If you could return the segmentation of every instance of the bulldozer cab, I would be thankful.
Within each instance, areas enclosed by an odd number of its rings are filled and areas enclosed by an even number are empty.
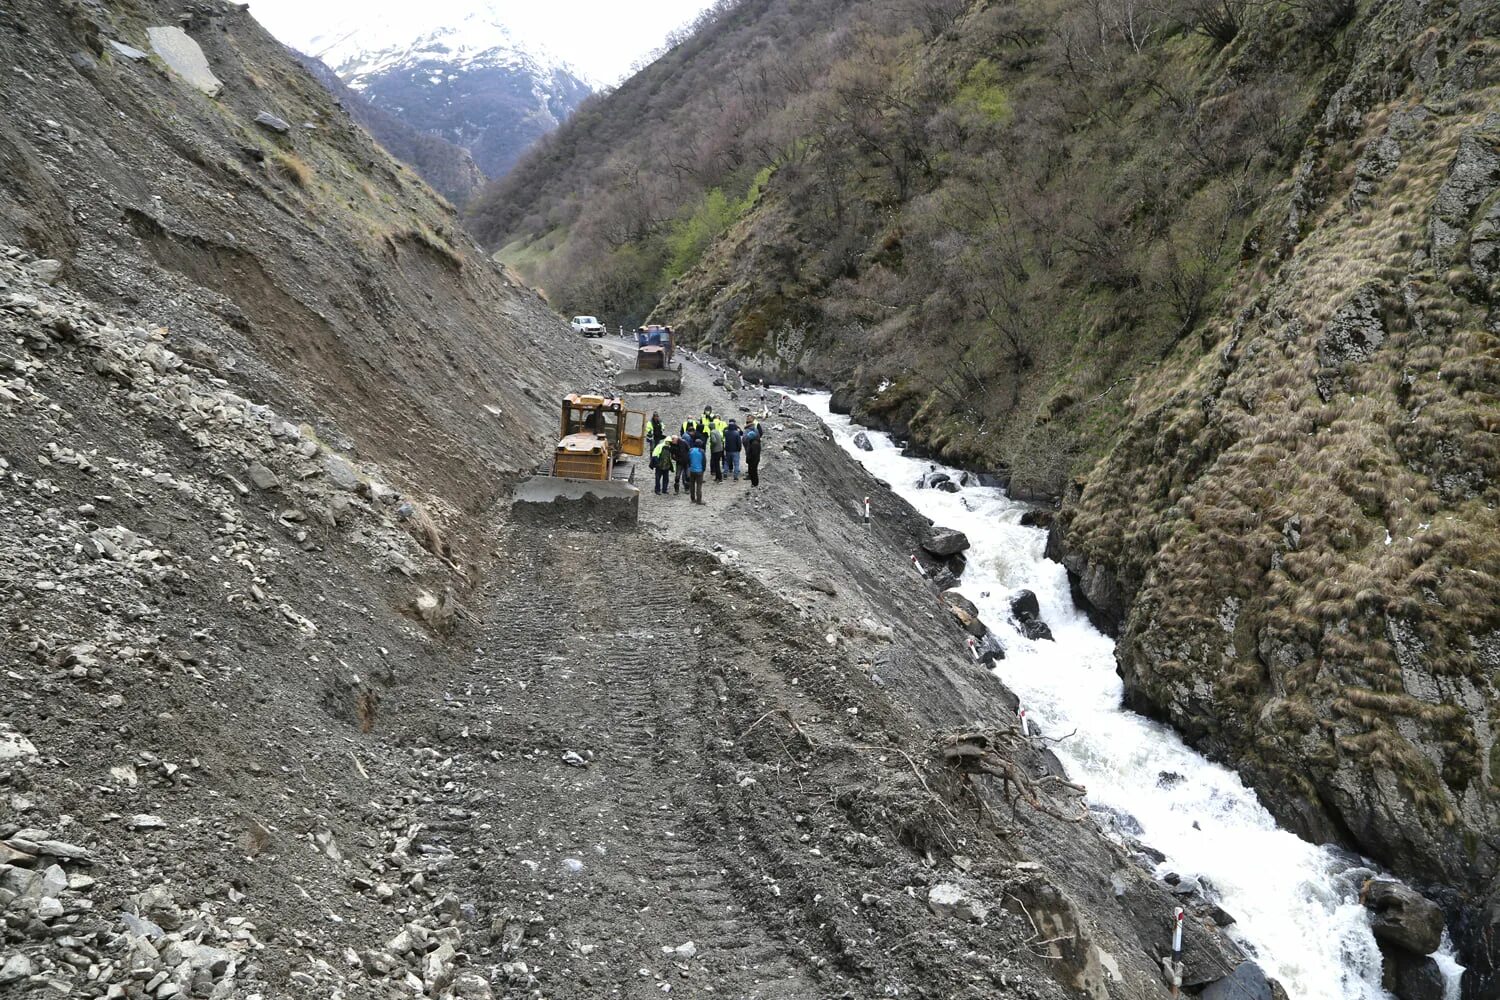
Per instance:
[[[639,411],[624,411],[621,431],[620,450],[622,454],[640,457],[645,454],[645,446],[646,414]]]
[[[624,455],[640,456],[644,454],[646,417],[644,413],[625,409],[622,400],[595,395],[571,394],[563,399],[560,437],[564,442],[571,438],[582,443],[577,436],[602,438],[607,447],[607,453],[614,458]]]
[[[645,451],[646,414],[626,409],[621,399],[592,394],[571,394],[561,399],[560,436],[548,462],[537,474],[516,484],[513,511],[518,518],[540,524],[595,528],[630,528],[638,522],[639,489],[634,485],[635,463],[621,460],[624,455],[642,456]]]

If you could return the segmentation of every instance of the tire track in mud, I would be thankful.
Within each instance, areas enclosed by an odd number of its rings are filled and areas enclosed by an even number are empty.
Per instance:
[[[705,640],[695,619],[680,565],[660,557],[660,543],[645,531],[633,536],[558,531],[502,540],[506,552],[521,552],[479,613],[483,629],[470,670],[425,695],[435,715],[441,752],[454,756],[454,780],[434,789],[418,807],[418,818],[437,840],[458,850],[451,874],[489,913],[526,921],[526,943],[489,961],[526,961],[533,982],[496,985],[528,986],[549,997],[655,997],[669,990],[677,995],[799,1000],[827,995],[804,949],[777,938],[736,891],[764,892],[760,884],[736,885],[729,872],[747,843],[716,809],[717,700],[699,653]],[[563,764],[566,750],[593,754],[586,769]],[[692,956],[662,952],[689,941],[695,946]],[[568,861],[582,861],[582,871],[568,874]]]
[[[772,998],[818,997],[822,991],[790,959],[788,946],[767,934],[737,895],[713,849],[728,845],[700,844],[693,830],[704,819],[714,793],[705,758],[712,698],[704,696],[708,679],[699,654],[700,637],[687,624],[659,623],[660,610],[635,598],[619,606],[624,621],[638,623],[635,628],[606,636],[618,644],[611,663],[609,707],[616,740],[615,757],[634,763],[621,771],[620,801],[637,804],[650,801],[649,789],[661,789],[673,806],[635,812],[641,828],[641,859],[655,874],[663,900],[675,908],[674,919],[692,939],[705,966],[719,976],[746,974],[752,981],[736,984],[741,996]]]

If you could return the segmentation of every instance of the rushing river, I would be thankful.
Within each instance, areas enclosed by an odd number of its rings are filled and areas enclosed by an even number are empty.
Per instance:
[[[866,432],[874,451],[863,451],[852,442],[859,429],[846,417],[830,413],[827,393],[790,394],[828,424],[837,442],[870,471],[937,524],[962,530],[972,542],[961,588],[1002,641],[1008,654],[995,668],[1034,721],[1050,736],[1077,732],[1054,748],[1074,778],[1087,786],[1090,802],[1128,815],[1139,824],[1138,839],[1168,856],[1157,874],[1172,871],[1205,879],[1218,891],[1220,905],[1237,919],[1228,932],[1297,1000],[1380,1000],[1388,996],[1380,986],[1381,958],[1357,892],[1371,870],[1346,852],[1314,846],[1283,830],[1233,771],[1211,762],[1184,744],[1174,730],[1125,709],[1111,639],[1097,631],[1073,603],[1064,568],[1044,557],[1046,532],[1018,523],[1026,508],[995,488],[973,487],[950,493],[915,485],[934,464],[905,456],[886,434]],[[1009,597],[1021,589],[1033,590],[1056,641],[1029,641],[1010,625]],[[1457,997],[1457,968],[1447,948],[1438,958],[1448,979],[1448,997]]]

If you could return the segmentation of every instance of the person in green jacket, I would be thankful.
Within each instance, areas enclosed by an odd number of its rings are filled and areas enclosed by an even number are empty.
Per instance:
[[[676,436],[661,439],[655,446],[651,455],[651,466],[655,472],[654,491],[656,495],[666,495],[670,483],[674,465],[673,452]]]

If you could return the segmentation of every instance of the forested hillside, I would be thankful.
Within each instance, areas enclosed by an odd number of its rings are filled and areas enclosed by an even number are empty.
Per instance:
[[[1245,4],[1195,5],[970,4],[951,0],[846,4],[755,0],[715,11],[699,32],[611,96],[592,103],[478,204],[472,219],[482,235],[548,291],[560,309],[604,312],[620,323],[640,319],[665,298],[660,315],[694,336],[765,367],[861,387],[861,409],[904,427],[955,459],[1012,465],[1039,488],[1058,488],[1074,454],[1119,417],[1117,380],[1166,353],[1216,303],[1232,265],[1278,235],[1252,231],[1254,209],[1294,162],[1354,8],[1340,0],[1271,12]]]
[[[594,101],[478,202],[471,220],[488,243],[547,289],[555,305],[631,324],[649,313],[767,375],[823,382],[864,421],[893,428],[950,460],[1005,473],[1018,495],[1067,496],[1055,544],[1102,623],[1120,632],[1119,660],[1130,697],[1248,775],[1281,818],[1314,838],[1340,840],[1447,890],[1480,995],[1494,996],[1497,844],[1496,668],[1500,666],[1496,332],[1500,332],[1500,9],[1491,4],[1365,0],[1065,0],[837,3],[748,0],[714,10],[695,34],[610,96]]]

